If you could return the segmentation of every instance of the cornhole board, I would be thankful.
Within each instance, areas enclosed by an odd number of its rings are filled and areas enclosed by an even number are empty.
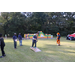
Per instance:
[[[36,47],[37,48],[31,47],[29,48],[35,52],[40,52],[41,50]]]

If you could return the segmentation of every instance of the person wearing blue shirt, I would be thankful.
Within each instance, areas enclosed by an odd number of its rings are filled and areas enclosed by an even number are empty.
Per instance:
[[[22,37],[20,32],[18,36],[20,46],[22,46]]]
[[[36,34],[34,34],[32,42],[32,47],[33,47],[35,43],[35,49],[36,47],[37,38]]]
[[[15,32],[13,37],[14,45],[14,49],[16,49],[17,43],[17,37]]]

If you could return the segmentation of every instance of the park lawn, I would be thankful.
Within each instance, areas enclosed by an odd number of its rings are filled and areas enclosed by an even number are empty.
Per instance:
[[[42,52],[35,52],[31,50],[30,49],[30,48],[32,44],[32,40],[31,39],[23,40],[23,46],[19,46],[19,41],[17,41],[17,48],[15,51],[13,42],[12,38],[10,38],[4,39],[6,45],[5,48],[6,57],[2,58],[0,58],[0,62],[75,62],[75,41],[66,40],[66,38],[65,37],[61,37],[61,46],[57,46],[56,43],[56,38],[52,39],[38,39],[37,46],[41,51]],[[1,51],[0,54],[1,56]]]

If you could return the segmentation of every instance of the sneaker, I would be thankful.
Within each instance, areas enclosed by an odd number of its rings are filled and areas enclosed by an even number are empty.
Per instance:
[[[24,45],[19,45],[22,46]]]
[[[35,46],[34,48],[36,48]]]
[[[3,58],[5,56],[0,56],[0,58]]]
[[[2,56],[7,56],[5,54]]]

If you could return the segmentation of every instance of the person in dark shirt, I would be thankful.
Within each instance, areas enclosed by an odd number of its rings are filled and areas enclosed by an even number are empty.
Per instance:
[[[14,45],[14,49],[16,49],[17,43],[17,37],[15,32],[13,37]]]
[[[4,39],[2,38],[2,34],[0,32],[0,44],[2,55],[3,56],[0,56],[1,59],[3,57],[6,56],[4,49],[5,43],[4,44]]]
[[[20,46],[22,46],[22,37],[20,32],[18,36]]]
[[[34,34],[32,42],[32,47],[33,47],[35,43],[35,49],[36,47],[37,38],[36,34]]]

